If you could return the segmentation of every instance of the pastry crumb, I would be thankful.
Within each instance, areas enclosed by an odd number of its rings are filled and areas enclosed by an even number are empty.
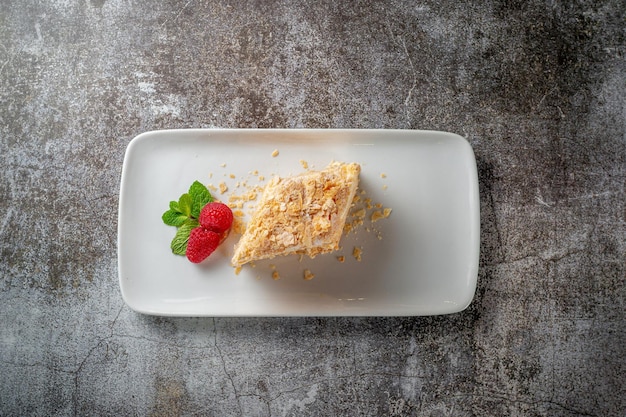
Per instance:
[[[235,179],[236,178],[235,174],[231,174],[233,173],[229,174],[229,176],[231,179]]]
[[[301,165],[304,169],[308,169],[309,166],[307,161],[303,160],[301,160],[299,161]]]
[[[381,172],[380,177],[384,179],[385,177],[386,179],[387,175],[386,173],[382,173]]]
[[[304,280],[312,280],[315,276],[309,269],[305,269],[304,272]]]
[[[357,261],[361,261],[362,259],[362,248],[358,247],[355,246],[353,250],[353,256]]]
[[[387,185],[383,185],[382,189],[385,190],[387,190],[388,186]]]
[[[358,210],[352,214],[355,217],[360,218],[364,218],[366,214],[366,210],[362,208]]]
[[[251,201],[256,200],[257,196],[257,192],[254,190],[251,191],[245,195],[245,197],[247,201]]]
[[[342,263],[345,261],[345,256],[341,255],[339,256],[337,256],[337,260]]]
[[[222,163],[221,165],[220,163],[220,167],[226,167],[226,163]]]
[[[279,275],[278,271],[273,271],[272,274],[272,279],[276,280],[280,279],[280,275]]]
[[[235,267],[234,272],[235,270],[235,275],[239,275],[242,269],[242,266],[239,266]]]
[[[384,208],[382,211],[378,210],[374,211],[371,216],[371,221],[374,222],[384,218],[388,218],[391,213],[392,209],[390,208]]]
[[[228,186],[223,182],[222,181],[219,185],[219,190],[221,194],[223,194],[228,190]]]
[[[242,217],[236,216],[234,216],[232,228],[233,232],[234,232],[238,234],[242,234],[245,232],[246,226],[242,219]]]
[[[272,152],[271,156],[273,157],[277,157],[279,155],[279,151],[280,150],[276,149]]]

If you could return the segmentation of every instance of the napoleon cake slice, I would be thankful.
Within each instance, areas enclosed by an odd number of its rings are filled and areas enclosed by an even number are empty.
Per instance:
[[[331,252],[338,249],[347,216],[359,183],[360,164],[355,163],[333,162],[322,171],[309,171],[293,177],[273,177],[266,186],[256,209],[235,249],[231,262],[236,268],[249,262],[292,254],[305,254],[312,258],[319,254]]]

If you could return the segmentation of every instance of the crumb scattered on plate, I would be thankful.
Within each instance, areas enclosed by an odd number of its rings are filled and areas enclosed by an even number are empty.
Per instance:
[[[362,208],[352,213],[352,216],[363,219],[366,215],[366,210],[363,208]]]
[[[371,221],[374,222],[384,218],[388,218],[391,213],[392,209],[390,208],[384,208],[382,211],[378,210],[374,211],[371,216]]]
[[[272,152],[271,156],[272,154],[272,157],[277,157],[279,155],[279,151],[280,150],[276,149]]]

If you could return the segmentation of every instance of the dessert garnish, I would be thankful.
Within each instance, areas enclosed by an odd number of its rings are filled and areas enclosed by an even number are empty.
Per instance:
[[[233,221],[233,214],[229,207],[222,203],[213,201],[213,197],[207,188],[200,181],[195,181],[190,187],[188,192],[181,195],[178,201],[171,201],[168,209],[162,216],[163,222],[167,225],[176,227],[177,231],[170,245],[174,254],[185,256],[193,263],[200,263],[213,252],[226,237]]]

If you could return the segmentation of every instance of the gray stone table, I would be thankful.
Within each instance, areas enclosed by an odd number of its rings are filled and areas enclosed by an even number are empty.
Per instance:
[[[46,0],[0,1],[0,366],[0,416],[110,415],[291,416],[626,416],[626,6],[623,1],[378,1]],[[190,127],[363,128],[433,129],[458,133],[467,139],[475,151],[479,174],[482,232],[478,290],[467,310],[447,316],[390,318],[161,318],[134,313],[121,299],[117,271],[117,212],[121,168],[126,147],[132,138],[147,130]]]

